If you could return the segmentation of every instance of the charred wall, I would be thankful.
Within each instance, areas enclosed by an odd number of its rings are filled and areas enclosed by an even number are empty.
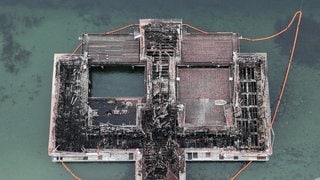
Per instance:
[[[57,87],[59,88],[59,92],[55,130],[56,146],[58,151],[79,152],[83,152],[87,149],[94,149],[98,148],[105,149],[124,149],[141,148],[142,146],[143,133],[138,127],[122,127],[121,125],[105,124],[102,123],[92,124],[93,118],[90,112],[91,108],[89,102],[88,96],[89,86],[89,67],[87,65],[87,59],[83,56],[70,59],[60,59],[56,66]],[[95,102],[94,98],[90,100]],[[97,101],[101,101],[99,98]]]
[[[266,59],[266,54],[239,54],[237,67],[238,79],[236,87],[237,89],[237,93],[236,95],[239,99],[239,107],[237,108],[239,111],[235,117],[235,124],[238,129],[240,138],[237,142],[237,144],[241,149],[246,150],[252,150],[265,151],[268,147],[267,143],[266,138],[268,138],[266,133],[267,129],[269,108],[265,105],[269,103],[269,97],[266,97],[268,90],[265,83],[266,81],[265,77]]]
[[[87,142],[85,134],[86,134],[86,124],[88,115],[84,107],[86,105],[81,101],[82,97],[80,80],[82,75],[80,70],[81,64],[81,60],[75,60],[73,61],[69,61],[67,62],[61,61],[56,65],[58,70],[56,75],[59,79],[59,93],[59,101],[57,109],[58,113],[56,120],[55,132],[56,136],[56,145],[58,150],[63,151],[70,151],[77,152],[81,151],[82,146],[85,146]]]
[[[146,63],[150,63],[148,71],[151,76],[149,84],[151,95],[147,102],[149,102],[143,112],[142,127],[146,135],[143,145],[143,179],[166,179],[168,176],[179,177],[179,172],[183,171],[183,167],[180,166],[180,161],[179,157],[183,156],[180,152],[176,137],[177,117],[177,111],[175,108],[176,105],[172,103],[173,95],[169,89],[172,88],[170,83],[172,75],[173,71],[170,67],[171,61],[174,61],[175,53],[177,45],[178,35],[177,24],[152,23],[145,26],[144,27],[146,50],[145,51],[150,60]]]

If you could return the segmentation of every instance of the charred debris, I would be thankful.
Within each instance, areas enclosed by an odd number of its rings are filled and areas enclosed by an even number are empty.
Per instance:
[[[216,33],[202,34],[183,27],[181,20],[143,19],[133,33],[125,34],[83,34],[81,38],[82,48],[81,54],[56,54],[54,66],[49,146],[49,154],[54,160],[83,161],[90,159],[94,161],[136,161],[136,179],[185,179],[186,161],[257,160],[265,161],[272,152],[268,82],[266,74],[266,53],[239,53],[239,36],[234,33]],[[90,92],[91,85],[90,76],[90,68],[95,67],[103,68],[109,66],[139,66],[144,67],[145,97],[91,97]],[[112,160],[111,154],[126,154],[128,151],[128,157],[124,158],[117,156]]]

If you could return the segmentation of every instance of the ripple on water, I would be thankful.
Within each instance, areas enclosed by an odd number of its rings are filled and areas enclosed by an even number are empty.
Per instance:
[[[299,65],[320,69],[320,61],[318,53],[320,38],[319,34],[320,30],[320,23],[314,20],[312,16],[304,17],[303,16],[300,27],[299,35],[294,56],[294,60],[293,62]],[[285,55],[289,55],[294,37],[295,31],[296,21],[289,30],[278,38],[275,39],[275,42],[279,45],[281,50],[281,54]],[[285,19],[277,21],[275,27],[277,29],[282,29],[286,23],[290,21],[289,17]]]
[[[2,61],[4,65],[6,71],[12,74],[18,74],[19,70],[24,67],[30,63],[29,58],[30,58],[32,53],[26,49],[20,44],[14,40],[14,36],[16,31],[16,27],[15,23],[17,23],[17,18],[11,15],[4,14],[0,14],[0,34],[2,37],[2,47],[0,57],[0,61]]]

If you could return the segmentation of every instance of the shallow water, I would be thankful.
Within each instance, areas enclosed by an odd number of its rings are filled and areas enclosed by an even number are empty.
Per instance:
[[[95,97],[144,97],[144,68],[140,67],[136,67],[134,68],[130,66],[126,66],[122,67],[107,67],[103,68],[103,69],[99,67],[90,69],[91,85],[91,89],[90,96]]]
[[[212,0],[195,1],[189,0],[168,1],[150,1],[142,0],[110,1],[96,0],[92,2],[81,0],[64,1],[60,0],[31,0],[27,1],[17,0],[1,0],[0,5],[0,152],[0,179],[72,179],[60,164],[52,163],[47,155],[47,149],[53,56],[54,52],[71,52],[78,43],[77,38],[84,32],[102,32],[133,23],[137,23],[140,18],[182,18],[184,22],[201,28],[208,31],[228,31],[239,32],[242,36],[257,37],[271,34],[286,26],[293,13],[300,8],[300,1],[282,0],[259,1],[253,0],[226,1]],[[320,146],[319,130],[320,124],[319,106],[320,98],[319,90],[320,86],[320,59],[318,55],[319,44],[320,2],[315,0],[304,1],[303,7],[304,17],[295,57],[282,105],[274,127],[276,135],[273,154],[269,162],[263,163],[255,163],[242,173],[239,179],[314,179],[320,176],[320,157],[318,153]],[[293,39],[292,34],[288,33],[275,40],[256,43],[241,42],[241,52],[267,52],[269,61],[269,79],[272,105],[275,102],[287,62],[290,48]],[[69,165],[74,172],[84,179],[134,179],[134,165],[130,163],[73,163]],[[228,179],[243,163],[188,163],[187,168],[187,179]]]

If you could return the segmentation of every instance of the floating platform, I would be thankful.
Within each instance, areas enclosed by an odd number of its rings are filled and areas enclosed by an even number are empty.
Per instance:
[[[272,133],[267,72],[267,53],[240,53],[239,35],[235,33],[223,32],[202,33],[182,24],[182,20],[176,19],[142,19],[137,26],[127,33],[105,34],[83,34],[81,38],[82,48],[80,54],[55,54],[54,61],[52,87],[50,128],[48,152],[54,162],[78,162],[135,161],[135,179],[186,179],[186,162],[193,161],[267,161],[272,153]],[[91,80],[90,70],[94,68],[106,68],[111,67],[144,67],[144,95],[139,97],[114,97],[110,96],[96,97],[90,92],[95,82]]]

